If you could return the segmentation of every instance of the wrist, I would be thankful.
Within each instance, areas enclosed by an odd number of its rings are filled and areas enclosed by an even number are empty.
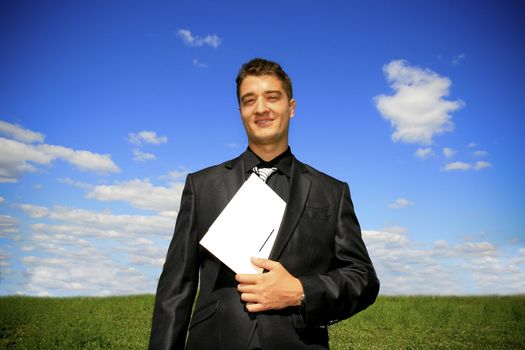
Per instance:
[[[299,299],[299,303],[298,305],[301,309],[302,308],[304,307],[306,303],[305,295],[304,293],[302,294],[301,295]]]
[[[303,287],[301,282],[297,277],[296,279],[297,285],[295,302],[295,306],[297,306],[301,307],[304,305],[305,301],[305,296]]]

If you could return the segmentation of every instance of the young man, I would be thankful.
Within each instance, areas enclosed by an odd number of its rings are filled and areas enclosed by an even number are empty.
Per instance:
[[[361,311],[374,302],[379,289],[379,282],[363,242],[347,184],[330,177],[299,161],[293,156],[288,145],[289,120],[294,116],[295,103],[290,79],[277,63],[261,59],[253,59],[242,66],[237,78],[237,95],[241,117],[248,139],[248,149],[238,157],[219,165],[188,175],[182,197],[174,234],[159,281],[153,316],[150,349],[302,349],[328,349],[327,326]],[[199,242],[210,226],[249,176],[254,172],[259,175],[269,168],[275,169],[267,178],[267,184],[288,204],[269,259],[252,259],[252,263],[264,269],[266,273],[237,275],[201,246]],[[198,287],[199,293],[193,314],[192,309]],[[260,212],[260,221],[264,220],[264,212]]]

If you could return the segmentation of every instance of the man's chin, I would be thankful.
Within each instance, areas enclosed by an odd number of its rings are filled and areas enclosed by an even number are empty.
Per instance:
[[[250,140],[252,144],[263,146],[266,146],[278,143],[278,137],[277,137],[274,135],[263,135],[265,136],[260,136],[251,138],[251,140]]]

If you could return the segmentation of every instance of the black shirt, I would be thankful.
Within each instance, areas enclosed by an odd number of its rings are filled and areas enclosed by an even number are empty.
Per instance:
[[[289,196],[289,186],[292,167],[292,154],[289,146],[286,151],[273,159],[267,162],[263,160],[258,156],[248,147],[246,152],[244,154],[243,159],[246,171],[245,178],[246,180],[253,172],[253,167],[258,166],[259,168],[270,167],[276,167],[278,170],[268,178],[267,183],[285,202],[288,202]]]

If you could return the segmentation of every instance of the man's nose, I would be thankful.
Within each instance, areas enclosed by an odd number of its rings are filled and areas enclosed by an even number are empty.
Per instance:
[[[264,100],[265,99],[259,98],[256,105],[256,113],[258,114],[262,114],[266,112],[267,112],[268,109],[266,104]]]

